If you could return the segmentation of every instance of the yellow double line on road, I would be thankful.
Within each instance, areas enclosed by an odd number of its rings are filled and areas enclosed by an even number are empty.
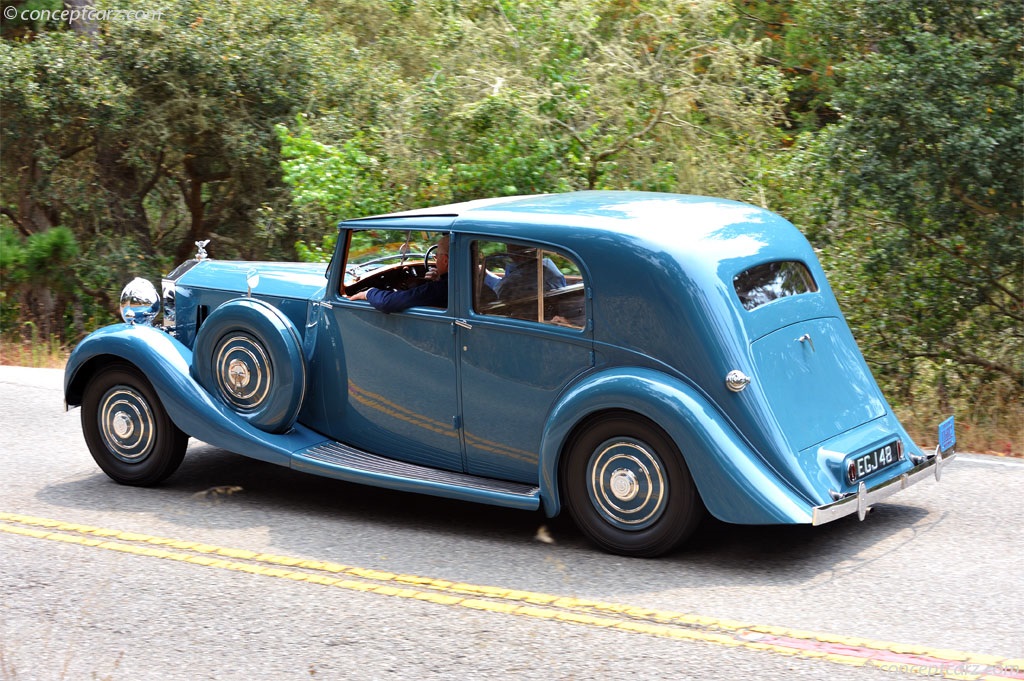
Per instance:
[[[0,512],[0,530],[4,533],[265,576],[470,609],[612,629],[658,637],[758,650],[852,666],[871,666],[885,670],[965,680],[1024,679],[1024,659],[1014,659],[783,628],[607,602],[471,584],[231,548],[15,514]]]

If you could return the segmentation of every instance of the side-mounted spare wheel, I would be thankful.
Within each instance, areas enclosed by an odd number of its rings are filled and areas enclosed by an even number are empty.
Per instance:
[[[298,333],[294,325],[280,310],[258,299],[242,298],[229,301],[212,312],[199,329],[193,349],[192,375],[210,393],[252,425],[267,432],[278,433],[287,431],[298,417],[306,387],[306,366]]]
[[[133,365],[113,364],[102,368],[90,379],[84,391],[81,416],[84,435],[91,454],[101,469],[111,478],[119,483],[140,486],[155,485],[174,473],[183,460],[189,437],[174,425],[148,380]]]
[[[629,412],[612,412],[595,417],[577,433],[569,444],[562,466],[561,477],[567,507],[576,524],[585,535],[604,550],[626,556],[653,557],[670,552],[688,538],[698,526],[706,512],[682,455],[674,443],[663,430],[645,418]]]

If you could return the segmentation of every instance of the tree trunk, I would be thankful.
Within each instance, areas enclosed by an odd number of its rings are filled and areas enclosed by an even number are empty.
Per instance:
[[[196,249],[195,242],[203,238],[205,207],[203,199],[203,181],[193,176],[183,183],[183,193],[190,216],[190,220],[188,229],[178,246],[176,252],[176,262],[181,262],[191,257]]]
[[[87,16],[84,16],[80,13],[76,14],[75,10],[80,11],[93,8],[93,0],[64,0],[64,7],[72,12],[71,16],[76,18],[70,21],[70,26],[73,31],[79,34],[90,36],[96,35],[98,29],[96,21]]]
[[[138,171],[129,164],[123,156],[127,146],[100,139],[96,148],[96,164],[101,186],[112,198],[106,202],[109,209],[108,225],[117,234],[134,238],[144,253],[149,255],[153,253],[148,221],[143,203],[147,189],[140,180]]]
[[[17,206],[18,216],[14,222],[25,237],[46,230],[59,224],[59,212],[52,207],[41,204],[35,199],[38,189],[45,179],[37,158],[31,158],[25,167],[19,169]]]

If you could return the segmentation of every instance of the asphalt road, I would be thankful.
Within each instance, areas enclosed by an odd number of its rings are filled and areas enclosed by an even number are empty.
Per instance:
[[[875,507],[863,523],[849,518],[819,528],[706,525],[687,549],[659,560],[626,559],[597,552],[568,523],[528,513],[361,487],[291,472],[193,441],[182,469],[156,490],[119,487],[93,464],[80,434],[80,410],[63,410],[60,371],[0,367],[0,679],[297,679],[456,678],[887,679],[935,675],[1024,679],[1024,548],[1019,519],[1024,492],[1024,461],[960,454],[937,483],[926,481]],[[542,524],[553,542],[537,539]]]

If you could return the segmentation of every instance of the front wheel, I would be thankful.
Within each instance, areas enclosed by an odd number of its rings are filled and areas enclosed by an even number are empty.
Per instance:
[[[86,443],[95,461],[106,474],[118,483],[139,486],[153,486],[169,476],[181,465],[187,446],[188,436],[177,428],[166,412],[149,382],[137,369],[128,365],[116,364],[101,369],[88,383],[83,398],[81,419]]]
[[[604,550],[621,555],[653,558],[673,550],[691,535],[704,515],[704,508],[681,453],[669,437],[659,428],[648,420],[633,414],[616,412],[599,418],[583,429],[570,444],[562,471],[563,487],[569,512],[582,532]]]

